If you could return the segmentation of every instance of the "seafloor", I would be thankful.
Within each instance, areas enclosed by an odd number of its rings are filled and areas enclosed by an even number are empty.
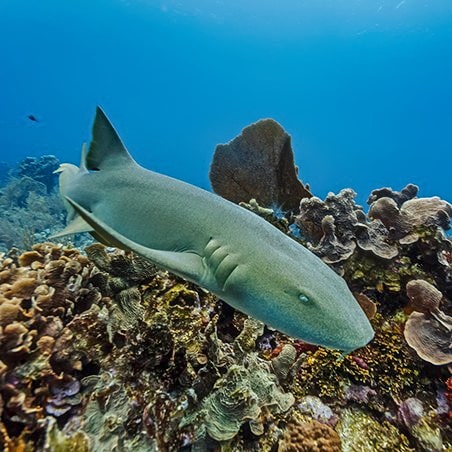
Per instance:
[[[88,236],[72,237],[72,242],[50,243],[45,239],[64,225],[63,207],[56,193],[54,170],[60,162],[54,157],[29,158],[1,176],[0,267],[0,443],[6,451],[347,451],[452,451],[451,421],[452,417],[452,243],[445,233],[450,226],[452,205],[438,198],[418,198],[418,187],[409,185],[399,192],[386,188],[371,192],[368,213],[355,203],[355,192],[347,188],[322,200],[312,195],[310,188],[299,181],[288,136],[276,122],[267,119],[248,127],[235,140],[216,149],[210,174],[213,190],[264,217],[285,233],[307,246],[343,276],[371,321],[377,335],[369,345],[346,356],[287,337],[238,312],[205,291],[158,268],[137,255],[91,242]]]

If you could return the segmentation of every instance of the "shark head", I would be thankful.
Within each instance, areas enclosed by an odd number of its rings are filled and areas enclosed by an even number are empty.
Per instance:
[[[240,300],[241,308],[248,314],[263,320],[270,326],[288,335],[313,344],[340,350],[347,353],[364,346],[374,337],[374,331],[367,317],[343,279],[327,266],[317,257],[306,250],[306,258],[293,263],[285,262],[274,262],[274,266],[266,268],[260,266],[258,278],[252,268],[244,268],[242,272],[237,271],[234,276],[241,279],[234,284],[236,292],[232,298]]]

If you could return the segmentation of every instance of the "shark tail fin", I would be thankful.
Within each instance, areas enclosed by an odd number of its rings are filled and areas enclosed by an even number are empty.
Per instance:
[[[86,165],[87,148],[86,143],[83,143],[82,146],[80,163],[79,170],[81,172],[88,172]]]
[[[53,173],[59,173],[59,191],[62,198],[63,203],[67,211],[67,218],[69,222],[76,216],[76,213],[72,206],[65,200],[63,194],[66,193],[67,189],[78,175],[83,169],[81,166],[80,168],[75,165],[67,163],[62,163]]]
[[[135,163],[135,162],[125,147],[113,126],[101,108],[98,105],[92,130],[92,140],[85,161],[85,165],[88,170],[105,170],[118,168]]]
[[[93,230],[76,211],[72,205],[66,200],[64,195],[77,177],[82,173],[86,173],[87,171],[85,164],[86,145],[84,144],[82,148],[82,156],[79,168],[75,165],[66,163],[61,164],[54,172],[59,174],[59,189],[62,200],[67,212],[67,226],[61,231],[48,238],[52,239],[57,238],[72,234],[83,232],[90,232]]]

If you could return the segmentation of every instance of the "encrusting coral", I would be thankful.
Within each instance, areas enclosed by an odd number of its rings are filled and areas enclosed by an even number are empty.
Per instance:
[[[379,422],[370,415],[361,410],[349,408],[343,411],[338,427],[339,434],[342,444],[342,451],[347,452],[355,452],[370,451],[381,452],[390,450],[393,451],[407,452],[414,451],[414,448],[410,447],[407,437],[399,432],[396,427],[387,421]]]

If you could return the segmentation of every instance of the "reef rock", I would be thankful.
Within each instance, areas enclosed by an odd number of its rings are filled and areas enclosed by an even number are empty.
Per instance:
[[[271,207],[275,205],[285,210],[297,209],[302,198],[308,198],[312,196],[308,188],[299,181],[297,176],[298,170],[294,163],[294,157],[291,145],[291,138],[277,122],[271,119],[263,119],[243,129],[240,135],[227,144],[221,144],[216,147],[211,166],[209,175],[213,190],[219,195],[236,203],[249,201],[254,198],[260,206]]]

